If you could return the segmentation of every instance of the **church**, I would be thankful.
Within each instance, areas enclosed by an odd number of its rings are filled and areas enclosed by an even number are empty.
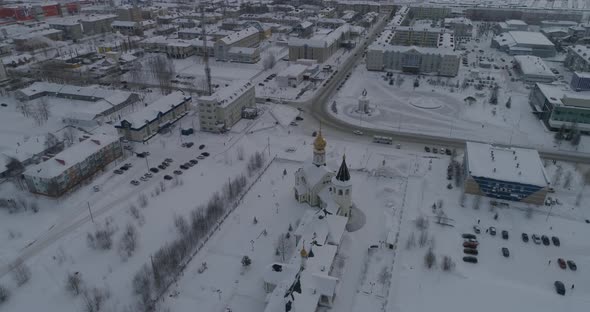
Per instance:
[[[350,174],[346,162],[345,156],[343,155],[341,164],[335,175],[326,165],[326,147],[327,143],[323,136],[322,137],[321,128],[313,144],[313,157],[311,161],[306,161],[303,167],[298,169],[295,173],[295,178],[294,195],[296,200],[301,203],[307,203],[313,207],[319,207],[327,214],[335,214],[350,218],[352,206],[352,185],[350,179]]]

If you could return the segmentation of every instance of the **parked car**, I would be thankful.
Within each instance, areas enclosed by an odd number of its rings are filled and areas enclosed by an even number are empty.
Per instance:
[[[562,269],[566,269],[566,263],[564,259],[562,258],[558,258],[558,261],[557,261],[560,268]]]
[[[463,257],[463,259],[464,262],[473,263],[478,263],[478,261],[476,257],[470,256],[467,256]]]
[[[149,179],[144,176],[143,176],[139,178],[141,179],[140,180],[144,182],[148,180]]]
[[[432,151],[434,154],[438,154],[438,150],[435,146],[434,148],[433,146]]]
[[[122,166],[118,169],[122,171],[127,171],[129,168],[125,166]]]
[[[130,183],[135,186],[139,185],[140,184],[139,181],[135,180],[132,180]]]
[[[554,245],[558,247],[560,246],[560,241],[558,237],[554,236],[552,236],[551,239]]]
[[[165,170],[166,168],[166,166],[165,166],[161,164],[157,166],[160,170]]]
[[[295,122],[292,122],[291,121],[290,126],[296,126],[299,125]]]
[[[174,172],[173,173],[177,175],[181,175],[182,173],[182,171],[180,170],[174,170]]]
[[[168,175],[165,175],[164,178],[166,180],[172,180],[173,179],[172,176]]]
[[[173,161],[174,160],[170,158],[166,158],[164,161],[168,163],[172,163]]]
[[[425,152],[429,152],[432,150],[427,146],[424,147]]]
[[[478,253],[477,249],[469,248],[465,248],[464,251],[465,254],[474,255],[478,255]]]
[[[577,266],[573,260],[567,260],[567,264],[570,269],[570,270],[575,271],[577,270]]]
[[[205,148],[205,146],[206,145],[202,144],[200,145],[199,146],[199,150],[201,150]]]
[[[187,162],[183,164],[185,165],[183,166],[189,167],[189,168],[195,165],[189,162]]]
[[[207,157],[211,155],[207,152],[202,152],[201,155],[205,157]]]
[[[358,135],[363,135],[363,132],[359,130],[355,130],[354,129],[353,134]]]
[[[204,157],[206,156],[201,155],[197,156],[198,161],[199,160],[202,160],[206,158]]]
[[[193,146],[195,144],[192,142],[184,142],[186,143],[182,143],[181,146],[184,147],[189,148]]]
[[[188,170],[189,169],[186,165],[182,164],[184,165],[180,165],[179,167],[184,170]]]
[[[149,169],[152,173],[158,173],[159,171],[157,168],[153,167]]]
[[[462,238],[467,239],[476,239],[476,236],[473,234],[468,233],[464,233],[463,235],[462,233]]]
[[[542,235],[541,238],[541,239],[543,243],[543,245],[547,246],[551,245],[550,244],[549,238],[545,235]]]
[[[481,230],[479,226],[478,225],[474,225],[473,228],[473,229],[476,234],[480,234],[481,232]]]
[[[508,248],[504,247],[502,247],[501,252],[502,250],[502,254],[504,257],[508,257],[510,256],[510,252],[509,252]]]
[[[527,234],[526,233],[522,233],[521,237],[522,237],[523,242],[525,242],[525,243],[529,241],[529,238]]]
[[[147,178],[151,178],[154,176],[152,174],[148,172],[148,174],[147,172],[144,176]]]
[[[299,116],[298,115],[295,119],[299,121],[305,120],[302,118],[304,117]]]
[[[445,149],[445,154],[449,156],[453,155],[452,154],[452,151],[448,148]]]
[[[143,153],[136,153],[136,156],[140,158],[145,158],[147,156],[146,152],[141,152]]]
[[[541,240],[539,236],[537,234],[533,234],[532,237],[533,242],[536,244],[541,244]]]
[[[115,172],[113,173],[118,174],[123,174],[123,171],[118,169],[113,171]]]
[[[194,159],[191,159],[189,162],[190,164],[195,165],[199,162],[198,161]]]
[[[495,236],[496,234],[496,228],[492,226],[492,227],[489,228],[489,231],[490,235]]]
[[[478,243],[476,242],[464,242],[463,245],[464,248],[471,248],[476,249],[478,245]]]
[[[502,238],[506,240],[510,237],[509,236],[508,231],[504,230],[502,230]]]
[[[565,288],[564,284],[560,281],[555,281],[554,284],[556,292],[561,295],[565,295]]]

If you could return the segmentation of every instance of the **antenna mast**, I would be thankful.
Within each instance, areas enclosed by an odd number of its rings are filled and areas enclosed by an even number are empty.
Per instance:
[[[201,19],[200,24],[202,32],[201,32],[203,44],[204,52],[203,59],[205,64],[206,86],[207,95],[211,95],[212,93],[211,76],[211,70],[209,64],[209,57],[208,53],[206,33],[205,28],[205,23],[204,6],[202,3],[200,6],[201,15]]]

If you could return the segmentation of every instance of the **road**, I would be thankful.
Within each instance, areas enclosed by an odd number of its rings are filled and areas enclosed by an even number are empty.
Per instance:
[[[373,135],[387,136],[392,137],[396,142],[405,143],[420,143],[418,144],[452,147],[461,149],[465,147],[466,140],[460,138],[456,138],[427,134],[412,133],[399,131],[378,129],[358,126],[339,119],[329,112],[329,101],[336,92],[339,84],[343,82],[346,75],[351,72],[354,67],[360,64],[365,45],[369,45],[382,30],[388,20],[383,17],[372,31],[368,39],[366,39],[352,51],[353,55],[346,60],[339,70],[325,86],[321,87],[311,99],[304,101],[286,101],[288,104],[308,110],[310,116],[321,122],[322,128],[350,136],[354,128],[362,131],[367,140],[372,140]],[[590,154],[578,152],[546,149],[538,149],[540,156],[545,159],[551,159],[561,161],[590,164]],[[518,146],[515,147],[530,148],[526,146]],[[479,141],[482,143],[488,143],[490,142]]]

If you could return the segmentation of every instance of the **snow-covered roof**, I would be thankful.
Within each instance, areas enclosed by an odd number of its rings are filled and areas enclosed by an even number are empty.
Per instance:
[[[515,26],[525,26],[529,25],[525,22],[521,20],[516,20],[512,19],[514,20],[508,20],[504,22],[508,25]]]
[[[335,42],[340,39],[343,34],[350,32],[350,25],[346,24],[337,28],[324,36],[315,36],[309,39],[293,38],[289,40],[288,45],[291,46],[302,46],[306,45],[310,47],[326,47],[331,45]]]
[[[132,128],[138,129],[157,118],[160,113],[165,114],[165,113],[182,104],[186,101],[192,99],[188,96],[185,96],[182,92],[176,91],[160,98],[154,102],[145,107],[140,110],[133,113],[124,118],[122,122],[126,121],[131,124]]]
[[[470,176],[483,177],[491,179],[545,187],[550,183],[546,175],[540,156],[536,150],[512,147],[504,147],[481,143],[471,142],[466,142],[466,149],[469,172]]]
[[[43,29],[41,30],[27,33],[19,35],[13,38],[16,40],[26,40],[45,36],[60,33],[62,33],[62,31],[57,29]]]
[[[295,64],[289,66],[278,74],[278,77],[297,77],[303,74],[308,68],[308,66],[300,64]]]
[[[249,27],[242,30],[233,33],[228,35],[225,37],[220,39],[224,44],[229,45],[235,44],[237,42],[252,35],[256,34],[259,32],[257,28],[253,27]]]
[[[95,14],[87,16],[81,18],[81,22],[92,22],[97,21],[110,19],[115,18],[118,16],[113,14],[99,15],[93,15]]]
[[[89,157],[111,143],[119,141],[119,137],[105,134],[94,134],[87,139],[64,150],[48,160],[39,164],[28,167],[23,175],[42,178],[51,178],[59,176],[65,171]]]
[[[521,71],[524,75],[531,76],[535,76],[539,77],[539,76],[551,78],[555,78],[555,76],[552,72],[547,64],[540,58],[535,56],[527,55],[518,55],[514,57],[515,61],[517,62],[519,66]]]
[[[47,95],[77,96],[89,98],[96,102],[103,100],[107,102],[111,105],[117,105],[126,101],[133,94],[129,92],[116,90],[110,90],[93,87],[85,87],[44,82],[35,82],[35,83],[26,88],[19,90],[19,92],[26,96],[31,97],[43,93],[48,93]]]
[[[130,21],[113,21],[111,24],[112,27],[136,27],[138,26],[138,22]]]
[[[215,103],[220,106],[224,107],[232,103],[237,98],[251,89],[255,87],[253,85],[250,81],[244,80],[238,80],[226,87],[221,87],[215,91],[212,95],[206,96],[201,96],[198,101],[202,101],[210,103]]]
[[[553,85],[549,84],[537,83],[536,88],[541,92],[548,102],[555,106],[574,106],[580,108],[590,108],[590,92],[573,92],[566,87],[559,85]]]
[[[437,48],[429,47],[407,46],[375,43],[369,47],[369,50],[375,50],[390,51],[404,53],[414,50],[416,52],[422,54],[447,55],[453,55],[457,56],[461,54],[460,53],[450,48],[445,48],[441,47]]]
[[[590,61],[590,48],[584,45],[573,45],[575,46],[570,46],[567,51],[575,54],[579,57],[582,58],[587,61]]]
[[[546,36],[539,32],[519,31],[509,31],[511,32],[504,33],[498,36],[509,37],[517,44],[533,46],[555,46]]]

